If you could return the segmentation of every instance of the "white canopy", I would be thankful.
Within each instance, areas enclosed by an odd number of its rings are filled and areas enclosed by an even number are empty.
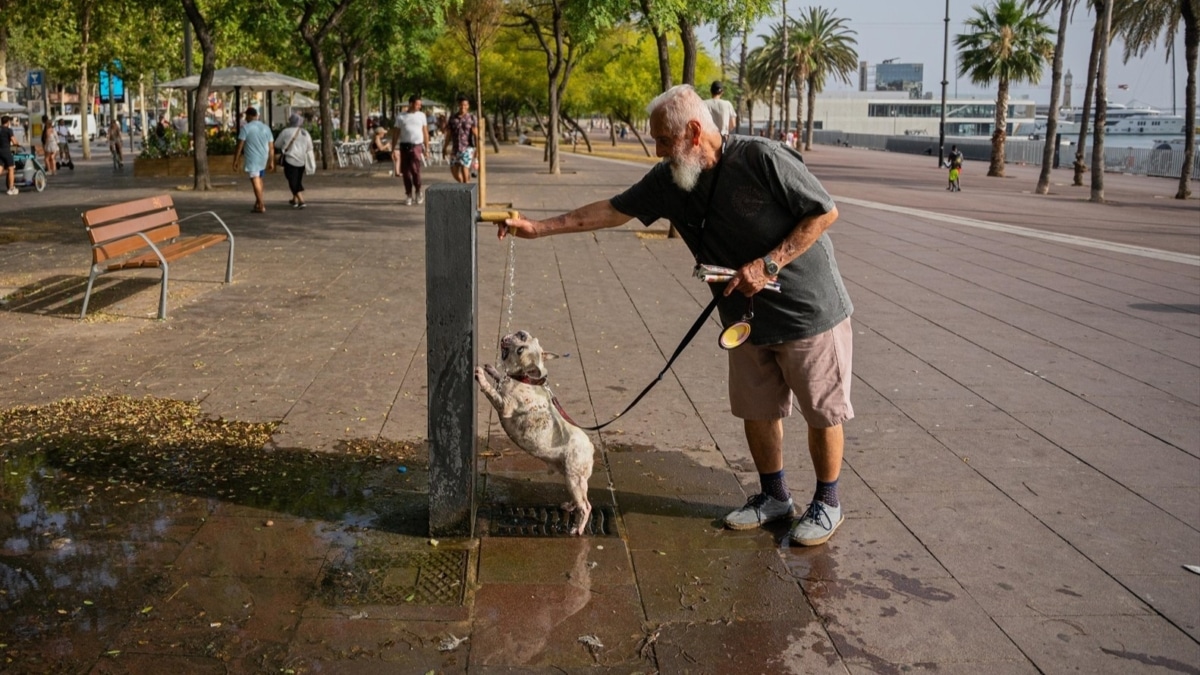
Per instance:
[[[237,66],[215,70],[211,88],[225,91],[239,89],[247,89],[263,91],[315,91],[319,89],[317,84],[278,73],[257,71],[247,68]],[[199,85],[200,76],[197,74],[158,84],[158,88],[189,89],[196,89]]]

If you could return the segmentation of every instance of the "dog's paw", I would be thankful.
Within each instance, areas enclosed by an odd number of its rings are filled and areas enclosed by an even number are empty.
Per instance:
[[[474,371],[474,378],[477,383],[482,387],[488,385],[488,380],[486,372],[483,367],[477,367]]]

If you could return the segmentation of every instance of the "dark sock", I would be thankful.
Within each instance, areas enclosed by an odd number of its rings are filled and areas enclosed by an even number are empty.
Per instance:
[[[838,481],[824,482],[818,480],[816,492],[814,499],[822,502],[832,507],[839,507],[838,490]]]
[[[787,501],[790,497],[790,493],[786,486],[784,471],[782,470],[772,473],[759,473],[761,489],[763,493],[779,501]]]

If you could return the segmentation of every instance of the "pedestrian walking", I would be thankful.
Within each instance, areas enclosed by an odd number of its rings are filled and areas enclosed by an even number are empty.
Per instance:
[[[403,178],[407,205],[412,205],[414,201],[418,204],[424,204],[421,174],[422,166],[430,144],[427,118],[422,109],[422,102],[419,96],[414,95],[409,98],[408,110],[398,116],[391,133],[391,139],[394,155],[398,157],[400,172]]]
[[[58,165],[57,160],[59,150],[57,133],[48,116],[43,114],[42,119],[42,128],[41,139],[43,150],[43,156],[47,166],[47,174],[52,176],[56,174]]]
[[[447,142],[444,152],[449,152],[452,175],[458,183],[467,183],[470,179],[475,157],[477,139],[476,120],[474,115],[469,112],[470,106],[468,98],[464,95],[460,95],[457,100],[458,109],[447,121]]]
[[[791,524],[790,541],[805,546],[825,543],[845,520],[838,488],[844,441],[842,423],[854,417],[850,399],[852,350],[851,314],[853,307],[837,267],[832,243],[826,231],[839,217],[835,203],[792,147],[754,137],[722,136],[701,99],[689,85],[679,85],[656,97],[647,108],[658,157],[666,158],[624,193],[545,220],[507,219],[497,233],[525,238],[617,227],[636,217],[646,226],[664,217],[677,229],[698,262],[738,270],[725,286],[712,286],[723,325],[748,321],[753,329],[747,342],[728,351],[729,387],[732,414],[743,420],[744,433],[760,479],[761,492],[724,517],[725,527],[740,530],[794,517],[794,502],[783,474],[784,418],[792,412],[794,400],[807,424],[807,443],[816,478],[815,492],[800,517]],[[780,291],[763,290],[777,280]]]
[[[274,138],[270,128],[259,120],[257,110],[250,106],[245,112],[245,124],[241,125],[232,165],[236,171],[240,159],[244,158],[243,169],[249,176],[255,197],[255,203],[251,213],[265,213],[263,176],[267,170],[274,170],[274,153],[272,149]]]
[[[961,191],[960,185],[959,181],[963,164],[963,156],[962,152],[958,150],[956,145],[953,145],[946,161],[946,165],[949,169],[947,190],[954,192]]]
[[[6,195],[13,196],[20,193],[15,186],[15,159],[12,151],[14,147],[22,147],[15,139],[15,135],[11,128],[12,116],[5,115],[0,118],[0,171],[3,171],[6,177]]]
[[[310,134],[302,127],[303,120],[298,114],[292,114],[289,118],[289,126],[280,132],[274,143],[274,147],[280,154],[284,172],[292,196],[288,203],[295,209],[306,209],[306,202],[303,196],[304,190],[303,181],[314,147]]]
[[[70,143],[72,136],[70,129],[65,119],[59,119],[55,127],[59,152],[58,165],[67,167],[70,171],[74,171],[74,165],[70,150]]]
[[[122,133],[120,123],[114,119],[110,124],[107,134],[109,149],[118,168],[123,168]]]
[[[732,103],[723,99],[724,87],[722,82],[714,81],[710,87],[711,98],[704,103],[713,118],[715,124],[723,136],[727,136],[735,130],[737,116]]]

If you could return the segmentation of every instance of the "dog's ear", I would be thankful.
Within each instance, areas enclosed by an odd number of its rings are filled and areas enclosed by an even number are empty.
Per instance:
[[[544,360],[551,360],[561,358],[559,354],[547,351],[543,351],[542,354]]]

